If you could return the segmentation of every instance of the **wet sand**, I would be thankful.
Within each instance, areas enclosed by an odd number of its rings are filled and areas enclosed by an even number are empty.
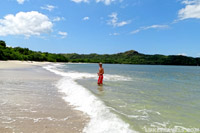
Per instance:
[[[0,61],[0,133],[49,133],[78,133],[82,131],[89,119],[86,115],[79,111],[73,110],[73,107],[71,106],[62,99],[63,94],[59,93],[57,88],[55,86],[56,82],[62,77],[60,77],[42,68],[41,66],[48,63],[36,63],[12,61],[4,62]]]

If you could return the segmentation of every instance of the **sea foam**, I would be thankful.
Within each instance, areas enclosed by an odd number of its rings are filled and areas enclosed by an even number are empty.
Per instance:
[[[56,67],[60,66],[58,64],[54,65],[50,65],[43,67],[46,69],[64,77],[60,80],[59,80],[56,86],[58,87],[60,92],[64,93],[66,95],[62,98],[67,102],[76,107],[74,108],[87,114],[90,118],[90,120],[86,127],[84,128],[83,132],[88,133],[132,133],[137,132],[130,129],[129,124],[126,123],[122,120],[115,114],[113,114],[105,104],[88,90],[82,86],[78,84],[75,80],[85,78],[96,78],[96,74],[87,73],[71,72],[64,72],[60,70]],[[129,78],[117,75],[105,75],[105,80],[114,80],[112,81],[121,80],[132,80]]]

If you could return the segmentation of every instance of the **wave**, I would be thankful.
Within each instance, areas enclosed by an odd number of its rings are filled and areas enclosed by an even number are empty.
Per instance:
[[[50,65],[43,67],[46,69],[57,74],[65,77],[69,77],[73,79],[74,79],[78,80],[76,79],[90,78],[95,79],[97,78],[97,74],[95,73],[83,73],[72,71],[65,72],[58,68],[62,67],[62,65],[60,64],[53,64],[55,65]],[[104,80],[107,81],[132,81],[132,78],[119,75],[104,74]],[[66,69],[66,66],[65,67]]]
[[[68,101],[71,105],[75,106],[75,109],[79,110],[89,115],[90,119],[89,123],[87,125],[84,129],[83,132],[88,133],[132,133],[137,132],[130,129],[130,125],[126,123],[122,120],[115,114],[111,113],[108,107],[99,99],[95,96],[88,90],[82,86],[78,84],[75,80],[85,78],[96,78],[96,74],[87,73],[69,72],[64,72],[58,69],[57,67],[61,65],[55,64],[57,65],[50,65],[43,67],[46,69],[64,77],[61,80],[60,79],[56,85],[59,89],[59,91],[65,94],[66,94],[63,98],[67,103]],[[118,80],[132,80],[129,78],[117,75],[105,75],[105,80],[115,81]]]

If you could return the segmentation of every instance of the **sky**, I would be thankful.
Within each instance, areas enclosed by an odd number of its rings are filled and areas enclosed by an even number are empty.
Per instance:
[[[37,51],[56,53],[73,53],[86,54],[91,53],[106,54],[110,54],[122,52],[129,50],[135,50],[141,53],[148,54],[181,55],[196,57],[200,57],[200,0],[1,0],[0,3],[1,7],[0,12],[0,40],[4,40],[9,47],[16,47],[18,46]]]

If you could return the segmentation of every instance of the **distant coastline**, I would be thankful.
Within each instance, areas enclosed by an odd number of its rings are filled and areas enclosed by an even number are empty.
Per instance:
[[[8,47],[7,48],[5,41],[0,41],[0,60],[10,60],[31,61],[36,61],[45,62],[43,61],[52,62],[72,62],[79,63],[77,62],[84,63],[97,63],[99,62],[111,64],[131,64],[152,65],[174,65],[195,66],[199,66],[200,64],[200,58],[186,57],[188,56],[178,55],[169,55],[169,56],[157,54],[153,55],[148,55],[140,53],[134,50],[127,51],[122,53],[112,54],[104,54],[102,55],[94,53],[90,54],[78,54],[74,53],[70,54],[57,54],[45,52],[38,52],[27,49],[29,48],[14,47],[16,48]]]

